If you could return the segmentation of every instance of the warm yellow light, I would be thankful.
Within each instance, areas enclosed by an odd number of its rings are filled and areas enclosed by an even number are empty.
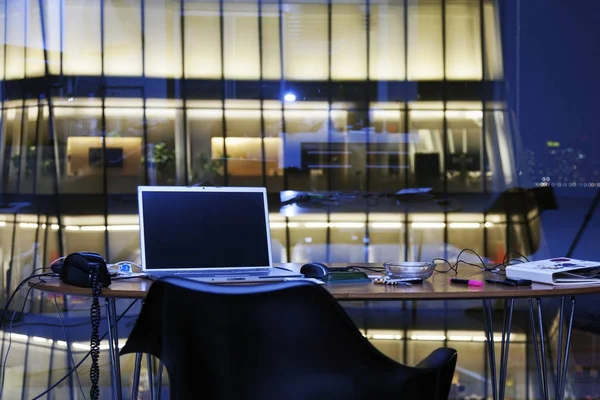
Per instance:
[[[369,339],[376,340],[400,340],[402,339],[402,335],[396,334],[374,334],[373,335],[369,335],[365,336]]]
[[[309,222],[304,224],[304,226],[307,228],[325,228],[330,227],[330,224],[326,222]]]
[[[478,228],[482,225],[481,224],[472,222],[454,222],[449,224],[450,228],[463,229],[467,229]]]
[[[272,222],[271,221],[270,226],[271,229],[284,228],[286,227],[286,223],[284,222]]]
[[[415,334],[417,335],[412,335],[411,338],[412,340],[427,341],[444,341],[447,337],[444,335],[421,334]]]
[[[399,120],[401,116],[401,112],[398,110],[374,110],[372,111],[373,119],[376,120],[380,120],[384,119],[389,120]]]
[[[106,230],[106,227],[104,226],[81,226],[79,230],[84,231],[102,231]]]
[[[372,228],[383,229],[398,229],[402,227],[402,223],[398,222],[374,222],[370,224]]]
[[[449,342],[450,341],[473,341],[473,337],[472,336],[460,335],[452,335],[448,337]]]
[[[364,223],[358,222],[336,222],[331,225],[336,228],[362,228],[366,225]]]
[[[441,222],[413,222],[411,225],[412,228],[421,229],[428,229],[428,228],[432,229],[436,229],[445,228],[445,223]]]

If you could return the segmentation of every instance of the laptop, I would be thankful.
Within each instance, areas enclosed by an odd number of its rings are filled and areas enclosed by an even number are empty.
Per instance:
[[[260,187],[177,187],[139,186],[138,191],[138,202],[142,272],[154,278],[165,276],[178,276],[206,282],[225,283],[278,281],[288,278],[302,278],[304,275],[273,266],[266,188]]]

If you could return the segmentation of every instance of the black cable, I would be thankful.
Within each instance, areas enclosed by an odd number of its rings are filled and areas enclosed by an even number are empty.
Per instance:
[[[2,363],[2,372],[0,380],[0,398],[2,398],[4,387],[6,367],[10,351],[12,344],[12,336],[10,331],[12,330],[12,323],[17,312],[14,312],[10,320],[9,324],[9,328],[8,337],[9,337],[7,349]],[[27,300],[27,298],[33,287],[30,287],[26,294],[25,300],[21,309],[21,315],[24,310]]]
[[[6,365],[8,360],[9,354],[12,344],[12,338],[11,334],[13,321],[17,313],[13,312],[10,320],[8,329],[9,333],[9,341],[5,355],[2,364],[2,371],[0,381],[0,398],[1,400],[4,387],[5,375],[6,369]],[[22,306],[20,312],[21,316],[23,314],[25,306],[26,306],[28,297],[35,285],[35,284],[29,288],[27,292]],[[34,277],[33,275],[23,281],[25,282]],[[17,291],[22,287],[21,283],[15,291]],[[10,303],[11,298],[7,306],[7,308]]]
[[[50,387],[43,392],[39,394],[31,400],[37,400],[44,396],[61,384],[65,380],[79,368],[79,367],[91,354],[91,349],[76,365],[59,380]],[[136,299],[131,303],[117,319],[117,323],[119,322],[138,300]],[[103,334],[103,335],[100,339],[100,343],[108,335],[108,331]]]
[[[445,258],[434,258],[432,262],[435,271],[439,273],[449,273],[451,271],[458,275],[458,265],[463,264],[477,267],[486,272],[490,272],[500,274],[505,274],[504,270],[500,270],[500,267],[505,267],[516,261],[522,263],[523,261],[519,259],[510,259],[509,256],[512,253],[517,255],[525,260],[525,262],[529,262],[528,258],[518,252],[514,251],[507,252],[504,257],[502,262],[494,265],[490,267],[486,267],[486,264],[481,256],[475,251],[466,247],[465,249],[461,250],[457,256],[457,261],[453,264]],[[469,252],[475,255],[481,263],[481,265],[468,262],[460,259],[460,256],[465,252]],[[435,267],[437,261],[440,261],[448,266],[448,269],[442,270]]]
[[[508,258],[509,255],[512,254],[518,255],[519,257],[524,259],[526,263],[527,262],[531,262],[530,261],[527,257],[520,253],[514,250],[509,250],[505,255],[503,259],[503,264],[505,264],[509,262],[511,261],[518,261],[523,262],[523,261],[516,259],[512,259],[509,261]]]
[[[12,293],[4,307],[2,314],[0,318],[0,328],[4,322],[5,316],[5,315],[8,311],[8,307],[9,307],[14,297],[23,286],[30,280],[34,278],[39,277],[38,278],[46,276],[54,276],[57,274],[51,273],[44,273],[40,274],[33,274],[22,280]]]
[[[5,305],[0,318],[0,329],[5,321],[5,316],[9,310],[9,307],[13,300],[15,296],[26,283],[30,280],[36,277],[40,278],[44,276],[53,276],[56,274],[52,273],[34,274],[32,271],[32,274],[20,282],[12,293]],[[4,386],[4,379],[5,369],[3,365],[1,373],[2,375],[0,382],[0,398],[2,398],[2,394]],[[9,343],[4,360],[4,364],[6,363],[11,345],[11,337],[9,331]],[[12,324],[17,313],[15,310],[12,315],[10,320],[9,329],[12,329]],[[27,293],[24,304],[20,313],[22,315],[27,298],[32,288],[30,288]],[[3,342],[3,348],[4,346],[4,340]],[[4,351],[4,348],[1,350]]]
[[[101,315],[99,301],[99,297],[102,286],[102,284],[98,279],[98,270],[97,270],[91,274],[92,298],[92,304],[90,310],[90,314],[92,329],[90,344],[90,352],[92,360],[92,364],[90,370],[90,378],[91,382],[90,395],[91,400],[98,400],[99,396],[99,389],[98,385],[99,379],[99,360],[100,350],[99,327]]]
[[[440,270],[436,268],[433,270],[439,273],[447,273],[451,271],[452,269],[456,274],[457,272],[456,265],[452,265],[448,260],[441,258],[435,258],[432,260],[432,264],[436,265],[436,261],[441,261],[446,264],[447,264],[449,268],[446,270]]]
[[[65,340],[68,345],[69,342],[68,336],[66,330],[60,311],[56,297],[56,293],[53,296],[55,308],[58,316],[60,320]],[[76,378],[78,384],[84,400],[86,400],[85,394],[84,394],[82,385],[78,374],[79,373],[75,372]],[[66,347],[70,361],[74,365],[75,363],[72,351],[71,352],[70,346],[67,345]]]
[[[28,326],[45,327],[61,327],[61,325],[56,323],[49,323],[27,322],[14,322],[13,325],[15,328]],[[73,328],[77,327],[90,325],[90,321],[85,321],[87,322],[83,322],[72,324],[64,324],[64,328]],[[137,316],[129,316],[128,318],[134,318]],[[72,311],[80,311],[78,310],[69,310]]]

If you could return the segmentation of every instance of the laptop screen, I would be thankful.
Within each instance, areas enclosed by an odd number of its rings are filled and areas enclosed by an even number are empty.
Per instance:
[[[147,191],[140,187],[140,220],[142,255],[142,261],[146,270],[254,267],[270,267],[270,242],[265,192],[260,190],[238,191],[227,188],[221,189],[205,188],[184,188],[180,191],[151,189]]]

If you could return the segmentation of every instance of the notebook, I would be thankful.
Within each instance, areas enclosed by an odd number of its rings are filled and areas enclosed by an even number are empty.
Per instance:
[[[528,279],[534,282],[542,283],[552,285],[579,285],[600,284],[600,262],[581,260],[562,257],[558,258],[521,263],[510,265],[506,267],[506,277],[516,279]]]
[[[142,272],[152,277],[177,276],[208,282],[224,283],[274,281],[289,278],[300,278],[304,275],[273,266],[266,189],[261,187],[175,187],[139,186],[138,191],[138,202]]]

